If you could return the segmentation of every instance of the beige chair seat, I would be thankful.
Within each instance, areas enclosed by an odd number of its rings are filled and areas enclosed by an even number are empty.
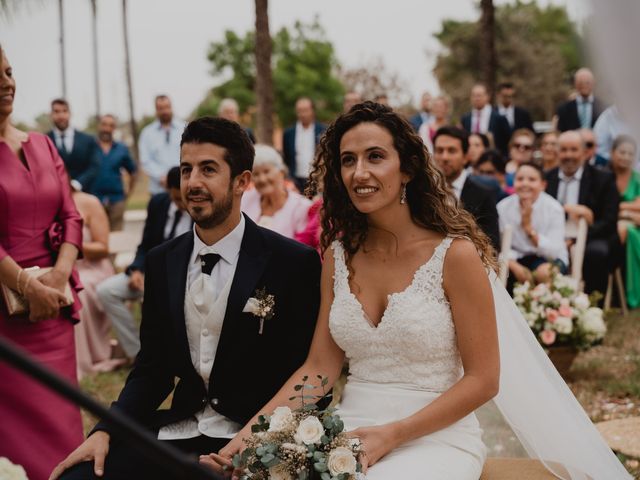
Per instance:
[[[540,461],[531,459],[513,458],[488,458],[485,463],[482,475],[479,480],[558,480],[555,476],[548,471]]]

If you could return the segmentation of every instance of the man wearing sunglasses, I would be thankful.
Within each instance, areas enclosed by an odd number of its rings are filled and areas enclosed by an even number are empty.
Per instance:
[[[584,128],[579,131],[585,146],[585,162],[593,166],[600,167],[607,166],[608,160],[597,153],[598,146],[596,138],[594,131],[588,128]]]

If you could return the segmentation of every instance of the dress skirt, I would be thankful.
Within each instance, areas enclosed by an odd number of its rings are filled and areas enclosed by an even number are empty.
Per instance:
[[[486,455],[486,448],[481,438],[482,432],[475,414],[471,414],[443,429],[407,443],[394,450],[381,459],[368,470],[366,480],[387,480],[395,478],[406,480],[478,480],[481,474]],[[337,412],[345,424],[345,430],[349,431],[357,428],[384,424],[396,421],[412,415],[439,397],[442,393],[419,390],[415,386],[403,384],[374,384],[349,377],[344,389]]]

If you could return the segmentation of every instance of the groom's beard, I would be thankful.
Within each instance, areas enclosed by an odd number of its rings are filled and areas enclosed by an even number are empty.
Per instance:
[[[224,197],[218,200],[214,199],[206,190],[198,189],[190,190],[187,194],[187,201],[190,195],[206,197],[210,200],[211,211],[208,215],[204,212],[204,208],[198,205],[194,206],[187,204],[189,213],[195,223],[202,229],[211,229],[223,223],[229,216],[232,210],[233,205],[232,184],[230,184],[229,189]]]

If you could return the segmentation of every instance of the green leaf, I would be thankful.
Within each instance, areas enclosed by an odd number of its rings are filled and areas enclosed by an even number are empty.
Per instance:
[[[315,463],[314,464],[314,469],[318,472],[326,472],[328,469],[328,467],[326,463],[324,462],[317,462]]]
[[[321,472],[321,480],[331,480],[331,475],[328,473],[327,472],[323,472],[322,474]]]
[[[274,455],[270,453],[267,453],[263,456],[262,456],[260,460],[265,466],[276,458],[275,455]]]

